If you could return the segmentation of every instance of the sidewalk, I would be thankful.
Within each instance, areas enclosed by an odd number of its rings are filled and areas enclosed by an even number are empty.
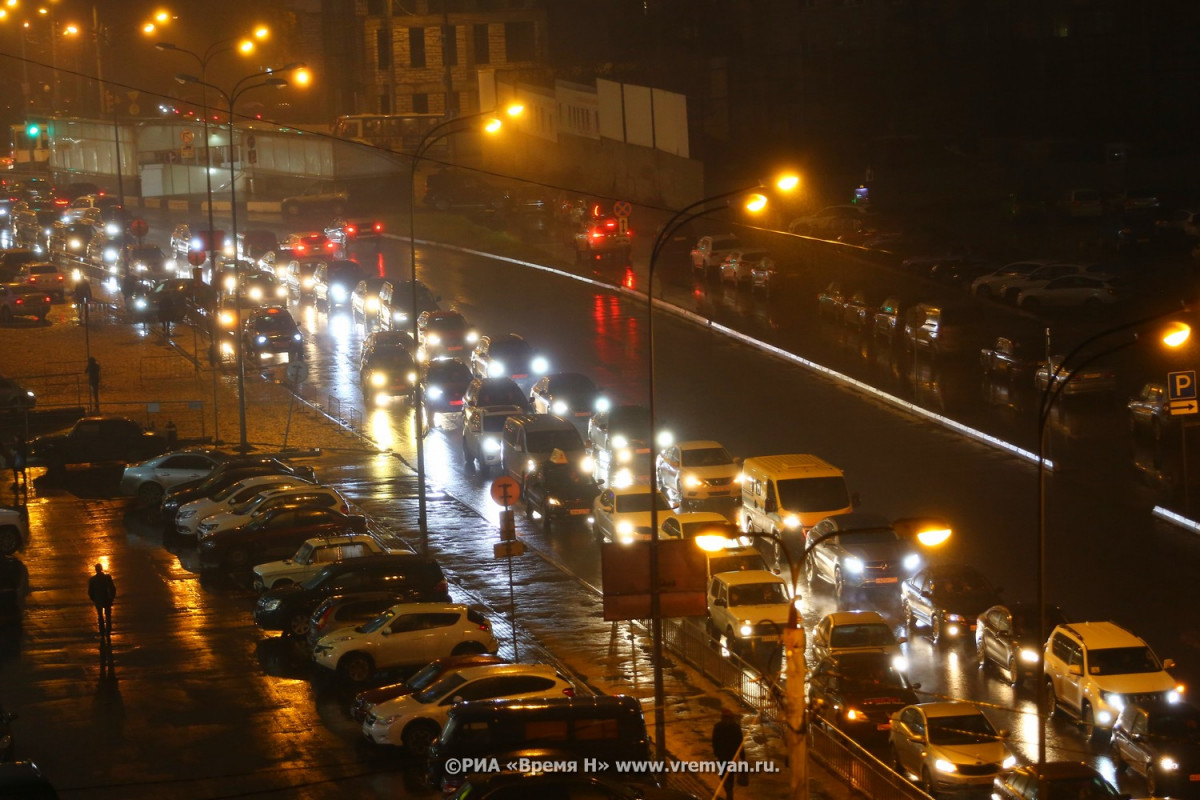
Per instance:
[[[365,439],[291,395],[278,368],[269,382],[255,370],[245,375],[248,441],[259,451],[280,451],[286,434],[288,448],[323,450],[342,466],[321,467],[323,477],[342,487],[362,509],[402,539],[415,528],[412,472],[398,457],[384,459],[389,466],[381,468],[379,451]],[[181,441],[213,437],[214,374],[202,360],[199,368],[164,340],[158,326],[133,326],[96,315],[87,332],[87,347],[102,365],[101,412],[123,414],[161,430],[174,421]],[[641,632],[630,637],[628,627],[603,622],[599,597],[568,580],[549,559],[527,557],[518,561],[518,580],[521,585],[563,586],[571,601],[560,591],[546,606],[518,608],[519,639],[536,645],[521,650],[542,649],[595,690],[637,696],[646,708],[648,727],[653,731],[653,691],[649,659],[650,643]],[[477,535],[486,523],[473,510],[449,497],[431,506],[431,525],[446,542],[468,542],[470,546],[435,547],[437,556],[462,592],[493,609],[501,630],[507,629],[507,575],[499,578],[500,564],[491,557],[491,538]],[[668,652],[665,668],[669,752],[680,761],[712,761],[709,737],[722,707],[737,708],[737,701]],[[60,305],[51,312],[52,328],[12,328],[0,358],[0,373],[16,377],[68,373],[77,362],[81,374],[86,358],[83,329],[73,322],[74,309]],[[754,774],[744,796],[787,797],[789,772],[783,767],[783,741],[773,729],[756,723],[752,712],[743,715],[747,759],[776,765],[780,771]],[[236,377],[218,370],[215,383],[220,438],[235,445],[238,439]],[[847,787],[815,763],[810,766],[812,795],[840,799],[851,795]],[[709,798],[717,788],[714,775],[673,775],[672,784]],[[79,405],[73,381],[63,389],[38,391],[39,406]],[[189,357],[206,346],[202,338],[193,341],[190,329],[181,327],[175,332],[181,349]],[[362,466],[370,462],[372,480],[364,480]],[[286,430],[289,404],[292,408],[290,430]]]

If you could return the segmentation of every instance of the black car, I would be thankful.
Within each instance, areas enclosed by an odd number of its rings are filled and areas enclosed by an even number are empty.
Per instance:
[[[1118,716],[1111,733],[1112,758],[1119,773],[1124,767],[1144,777],[1147,796],[1156,797],[1162,794],[1200,796],[1200,708],[1182,702],[1170,703],[1156,701],[1127,705]]]
[[[303,352],[303,336],[287,308],[272,306],[252,313],[244,323],[243,346],[245,352],[258,358],[266,358],[274,354],[289,354],[289,359]]]
[[[438,563],[433,559],[410,553],[399,553],[392,555],[365,556],[327,565],[302,583],[276,587],[261,595],[254,612],[255,624],[265,630],[281,630],[300,637],[306,634],[315,608],[330,596],[362,591],[382,591],[401,596],[400,602],[450,601],[446,580]]]
[[[817,721],[836,728],[855,740],[865,744],[882,744],[889,736],[891,715],[908,705],[920,702],[914,690],[920,688],[920,684],[910,684],[905,676],[894,665],[894,654],[886,652],[853,652],[842,654],[839,658],[824,657],[811,673],[808,700],[809,711]]]
[[[148,296],[148,301],[152,310],[153,318],[159,321],[182,322],[194,313],[195,308],[207,308],[213,305],[216,295],[212,288],[207,284],[187,278],[175,278],[160,282]]]
[[[956,641],[973,640],[978,618],[985,610],[1001,602],[1000,591],[992,586],[983,575],[971,567],[958,564],[943,564],[925,568],[901,584],[901,602],[905,623],[911,637],[918,624],[925,625],[934,644],[941,644],[947,639]]]
[[[580,373],[564,372],[544,376],[535,383],[530,392],[530,399],[535,413],[548,413],[567,418],[573,417],[590,418],[593,413],[598,411],[602,395],[595,383],[587,376]]]
[[[1058,606],[1046,606],[1045,634],[1039,637],[1039,617],[1037,605],[1030,602],[992,606],[978,616],[975,635],[978,664],[983,669],[990,663],[997,665],[1006,675],[1011,686],[1016,687],[1026,678],[1039,678],[1042,674],[1041,658],[1042,644],[1054,627],[1069,622]]]
[[[205,478],[178,484],[165,492],[161,505],[167,531],[173,533],[175,529],[175,518],[180,506],[203,497],[208,497],[248,477],[257,475],[276,474],[290,475],[311,482],[315,482],[315,472],[310,466],[294,466],[277,458],[266,456],[246,456],[232,459],[220,465]]]
[[[317,306],[331,312],[339,308],[349,308],[355,287],[363,277],[363,270],[356,262],[345,260],[335,260],[318,264],[313,275],[313,293]]]
[[[311,649],[322,636],[333,630],[346,627],[354,627],[375,618],[395,605],[404,601],[403,596],[389,591],[357,591],[344,594],[338,594],[327,597],[316,606],[308,620],[307,645]]]
[[[307,539],[367,530],[365,517],[344,514],[334,508],[279,506],[257,515],[241,526],[199,533],[197,548],[201,569],[227,568],[234,570],[245,569],[266,561],[291,556]]]
[[[9,798],[19,798],[23,800],[57,800],[58,795],[51,783],[45,778],[35,764],[29,761],[0,762],[0,797]]]
[[[1036,800],[1040,797],[1046,800],[1128,800],[1129,795],[1120,793],[1095,770],[1082,762],[1055,761],[1043,763],[1040,767],[1036,764],[1023,765],[1010,772],[1001,774],[994,779],[991,795],[993,800]],[[1043,789],[1039,793],[1039,783]]]
[[[472,380],[470,369],[458,358],[435,358],[430,361],[423,372],[422,381],[425,407],[429,413],[460,413],[463,409],[464,395]]]
[[[600,491],[593,477],[582,473],[572,464],[560,464],[546,461],[526,477],[521,497],[527,518],[535,512],[541,517],[544,531],[549,532],[554,521],[583,520],[591,513],[593,502]]]
[[[517,406],[527,413],[530,408],[529,399],[517,383],[508,377],[476,379],[471,382],[464,397],[464,405],[479,407],[494,406]]]
[[[528,342],[518,334],[505,334],[507,335],[482,337],[471,356],[472,367],[477,377],[484,378],[510,377],[515,380],[527,378],[534,374],[544,372],[546,362],[544,358],[536,356]]]

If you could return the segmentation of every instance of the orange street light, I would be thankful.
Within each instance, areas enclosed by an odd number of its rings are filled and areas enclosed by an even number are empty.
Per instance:
[[[264,41],[270,36],[270,29],[266,26],[257,26],[253,33],[254,38],[260,41]]]

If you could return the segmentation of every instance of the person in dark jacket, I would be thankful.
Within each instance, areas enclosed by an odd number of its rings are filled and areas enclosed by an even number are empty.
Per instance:
[[[111,575],[104,572],[102,564],[98,563],[94,565],[95,573],[88,581],[88,595],[95,606],[97,614],[99,631],[102,635],[111,635],[111,616],[112,606],[117,594],[115,583]]]
[[[91,391],[93,410],[99,413],[99,389],[101,382],[101,368],[99,362],[93,357],[89,357],[85,370],[87,376],[89,387]]]
[[[721,771],[722,778],[721,783],[724,789],[726,800],[734,800],[734,787],[737,782],[738,774],[727,767],[734,761],[745,761],[743,753],[743,734],[738,715],[733,711],[727,709],[722,711],[721,718],[715,725],[712,732],[712,746],[715,759],[723,764]]]

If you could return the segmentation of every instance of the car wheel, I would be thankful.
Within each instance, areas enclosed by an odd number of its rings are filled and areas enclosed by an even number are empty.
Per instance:
[[[923,767],[921,774],[921,786],[925,792],[931,796],[936,796],[935,790],[931,776],[927,767]]]
[[[1145,773],[1145,780],[1147,796],[1154,797],[1159,793],[1157,791],[1159,782],[1157,777],[1156,770],[1152,765],[1148,764]]]
[[[148,482],[141,485],[138,489],[137,495],[138,503],[142,506],[148,508],[156,508],[160,506],[164,493],[163,487],[156,483]]]
[[[15,527],[7,527],[0,530],[0,555],[10,555],[16,552],[20,545],[20,538],[19,533]]]
[[[934,613],[930,620],[930,640],[935,645],[940,645],[942,642],[942,621],[939,613]]]
[[[362,653],[352,652],[342,657],[338,663],[338,672],[347,680],[354,683],[361,683],[367,681],[374,669],[373,663],[370,657]]]
[[[301,612],[296,612],[289,617],[286,631],[291,635],[297,637],[303,637],[308,633],[310,626],[310,620],[309,615]]]
[[[906,602],[903,606],[902,610],[905,628],[908,635],[911,638],[916,628],[916,621],[910,606],[909,607]]]
[[[243,547],[234,547],[227,553],[225,561],[227,567],[236,570],[246,569],[249,565],[250,559],[250,553]]]
[[[894,746],[889,746],[889,758],[894,771],[902,776],[906,776],[906,772],[901,762],[898,754]]]
[[[1010,657],[1007,667],[1009,675],[1009,684],[1013,689],[1017,689],[1021,683],[1021,674],[1018,667],[1016,655]]]
[[[1059,705],[1051,679],[1046,681],[1047,715],[1050,719],[1063,713]]]
[[[845,591],[844,580],[840,568],[836,568],[834,573],[833,590],[836,599],[840,604],[844,597]]]
[[[977,667],[982,670],[986,669],[988,662],[986,651],[983,641],[977,639],[976,650]]]
[[[726,646],[730,653],[740,656],[742,651],[740,644],[734,633],[733,629],[730,627],[726,629],[724,636]]]
[[[455,656],[476,655],[485,654],[486,649],[481,643],[473,642],[462,642],[453,648],[451,655]]]
[[[1082,733],[1085,739],[1091,741],[1097,738],[1100,730],[1095,724],[1093,708],[1089,704],[1085,702],[1082,709],[1081,720],[1080,724]]]
[[[808,586],[813,589],[817,579],[815,563],[815,559],[811,554],[805,559],[804,568],[804,577]]]
[[[422,758],[427,757],[430,746],[440,732],[439,727],[429,721],[418,720],[408,724],[404,730],[401,738],[404,746],[410,754]]]

